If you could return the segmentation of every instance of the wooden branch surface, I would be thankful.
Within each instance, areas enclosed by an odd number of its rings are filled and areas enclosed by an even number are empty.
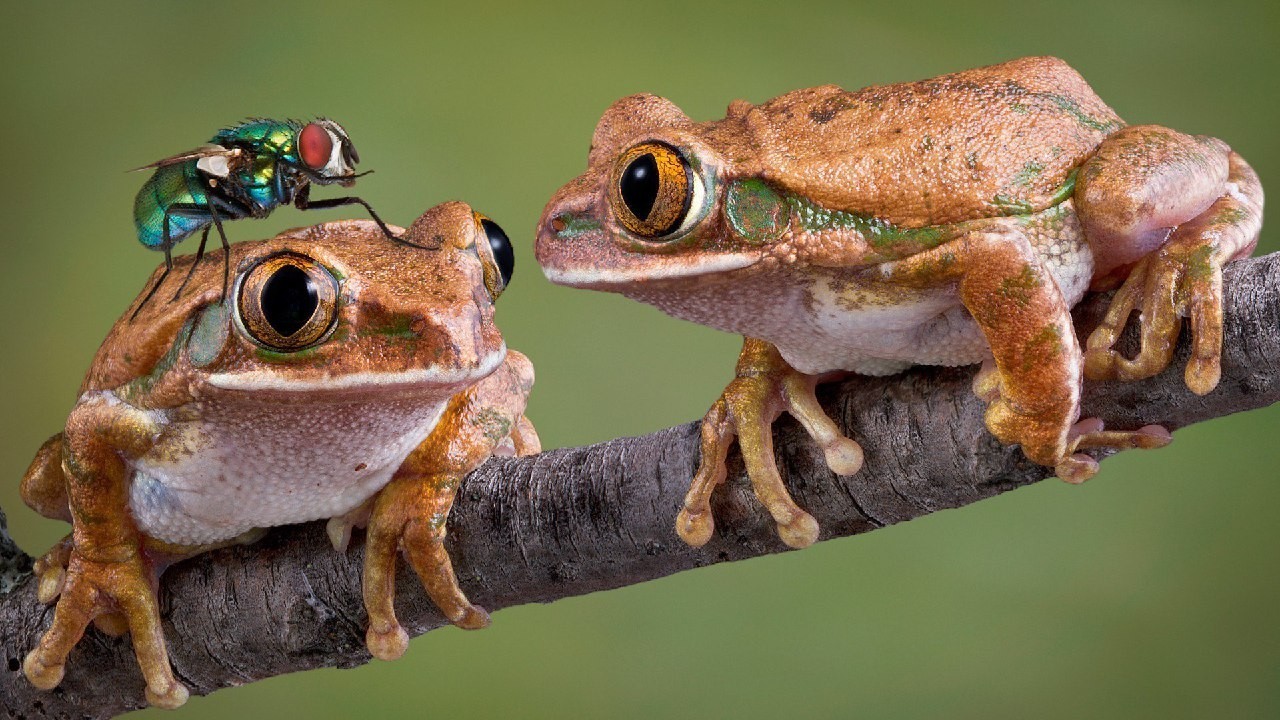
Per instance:
[[[736,453],[730,455],[730,480],[715,495],[717,533],[706,547],[692,550],[677,539],[672,523],[699,458],[696,422],[636,438],[623,438],[587,447],[553,450],[531,458],[492,460],[465,479],[449,521],[449,547],[462,586],[473,601],[491,610],[630,585],[688,569],[786,550],[750,491]],[[787,418],[776,427],[779,466],[797,501],[821,522],[823,539],[861,533],[944,509],[959,507],[1046,478],[1050,470],[1028,462],[1017,448],[999,445],[982,425],[982,405],[969,389],[973,368],[920,368],[889,378],[856,378],[824,388],[821,396],[828,411],[866,450],[865,469],[851,477],[834,476],[806,435]],[[331,550],[320,523],[276,529],[258,544],[208,553],[167,571],[160,599],[174,672],[196,694],[310,668],[355,666],[367,662],[360,584],[362,547],[358,541],[343,555]],[[1227,269],[1222,383],[1212,394],[1199,398],[1186,390],[1181,376],[1187,355],[1185,335],[1170,370],[1153,379],[1133,383],[1089,384],[1085,394],[1085,416],[1103,417],[1111,428],[1133,428],[1156,422],[1171,429],[1276,402],[1280,397],[1277,369],[1280,359],[1280,254],[1234,263]],[[144,706],[142,681],[127,638],[109,638],[92,629],[70,657],[65,681],[53,692],[36,691],[22,676],[19,663],[51,621],[52,609],[38,605],[28,559],[10,542],[0,512],[0,698],[10,717],[107,717]],[[397,610],[414,636],[444,624],[416,581],[402,566]],[[1110,297],[1090,297],[1075,311],[1080,336],[1097,322]]]

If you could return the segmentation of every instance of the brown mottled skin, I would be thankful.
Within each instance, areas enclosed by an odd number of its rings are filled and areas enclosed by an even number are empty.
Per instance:
[[[386,478],[330,517],[330,537],[343,549],[353,527],[368,526],[364,577],[370,652],[387,660],[401,655],[408,641],[393,609],[396,557],[401,550],[434,601],[459,627],[476,628],[489,624],[486,611],[469,603],[457,584],[443,541],[447,516],[460,478],[495,452],[529,454],[539,451],[537,434],[522,413],[534,376],[528,359],[506,347],[493,320],[495,293],[484,277],[497,272],[479,216],[461,202],[432,207],[402,235],[420,248],[392,242],[370,221],[346,221],[293,230],[269,240],[236,244],[230,251],[234,290],[222,304],[222,262],[200,262],[183,294],[168,301],[194,258],[177,260],[178,271],[134,319],[127,310],[100,347],[64,431],[45,442],[23,481],[22,496],[37,512],[73,523],[73,533],[37,562],[41,601],[57,603],[53,624],[22,665],[31,682],[45,689],[59,684],[67,657],[91,621],[108,633],[130,632],[152,704],[175,708],[188,697],[169,665],[156,602],[158,576],[173,562],[228,543],[251,541],[262,534],[256,529],[206,542],[186,543],[148,535],[140,526],[171,518],[152,507],[138,506],[134,485],[156,475],[180,485],[185,477],[213,477],[208,494],[227,493],[228,483],[238,483],[231,514],[287,501],[306,521],[308,496],[326,500],[376,471]],[[336,294],[320,301],[312,319],[333,313],[332,326],[310,346],[296,351],[274,351],[248,332],[252,322],[238,313],[254,269],[285,252],[335,279]],[[334,448],[351,446],[346,437],[373,456],[387,443],[404,443],[404,453],[376,469]],[[193,516],[194,532],[220,533],[217,513]],[[281,412],[324,427],[320,429],[280,427]],[[337,476],[339,486],[321,495],[319,477]],[[399,422],[410,439],[379,435]],[[257,453],[268,459],[256,465],[245,459]],[[200,454],[217,441],[223,443],[214,454]],[[194,503],[204,495],[196,479]]]
[[[702,544],[714,529],[707,498],[723,477],[726,449],[736,435],[757,494],[774,516],[785,542],[802,547],[817,539],[817,525],[789,496],[773,464],[770,425],[781,411],[795,414],[823,449],[834,472],[855,473],[864,459],[856,443],[840,435],[812,398],[815,384],[837,372],[887,374],[914,364],[984,364],[974,388],[989,404],[985,421],[993,434],[1074,483],[1094,475],[1098,463],[1078,450],[1090,447],[1157,447],[1170,439],[1163,427],[1107,432],[1099,419],[1079,419],[1081,380],[1146,378],[1167,366],[1185,314],[1190,316],[1195,348],[1185,379],[1201,395],[1218,383],[1221,328],[1221,266],[1252,251],[1261,226],[1263,197],[1256,174],[1223,141],[1155,126],[1127,126],[1066,63],[1055,58],[1033,57],[916,82],[845,91],[833,86],[795,91],[758,105],[735,100],[723,120],[695,123],[667,100],[647,94],[623,98],[607,110],[595,130],[586,172],[557,191],[538,224],[537,258],[550,279],[561,284],[619,292],[680,317],[745,335],[737,376],[703,421],[703,458],[676,527],[688,543]],[[1085,291],[1122,285],[1110,313],[1082,350],[1068,313]],[[1111,350],[1133,309],[1141,312],[1142,351],[1131,360]],[[646,171],[636,160],[647,153],[661,160],[657,199],[649,206]]]

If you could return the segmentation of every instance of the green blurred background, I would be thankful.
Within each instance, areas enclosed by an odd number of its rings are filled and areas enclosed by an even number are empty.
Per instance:
[[[1272,182],[1280,170],[1277,135],[1280,10],[1275,2],[943,2],[926,3],[652,2],[613,6],[573,3],[368,6],[352,3],[6,3],[1,11],[0,73],[4,159],[0,212],[6,224],[0,301],[11,317],[0,366],[8,405],[0,415],[1,501],[20,544],[40,552],[66,530],[21,506],[17,482],[40,442],[59,429],[99,340],[160,258],[135,242],[129,209],[144,176],[123,171],[204,141],[220,126],[248,115],[336,117],[348,128],[372,174],[357,189],[389,220],[403,225],[440,200],[463,198],[504,225],[517,246],[517,274],[498,311],[508,343],[533,357],[539,375],[529,412],[549,448],[646,432],[699,417],[730,376],[739,341],[616,297],[551,287],[532,259],[533,227],[550,193],[582,169],[594,122],[613,99],[642,90],[668,96],[697,119],[716,119],[734,97],[760,101],[795,88],[833,82],[848,87],[916,79],[1029,54],[1064,56],[1129,122],[1154,122],[1226,139]],[[403,661],[290,676],[192,699],[183,717],[575,717],[898,717],[999,718],[1280,717],[1280,526],[1277,522],[1280,412],[1271,408],[1183,430],[1169,449],[1114,457],[1085,488],[1051,481],[967,508],[801,552],[710,568],[613,592],[502,611],[484,633],[440,630],[414,642]],[[229,225],[233,241],[361,212],[285,210],[266,220]],[[1264,230],[1261,251],[1278,248],[1276,224]]]

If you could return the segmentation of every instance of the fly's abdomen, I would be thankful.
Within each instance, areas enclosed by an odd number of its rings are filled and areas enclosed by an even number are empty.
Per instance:
[[[165,249],[165,219],[168,214],[168,246],[172,245],[211,223],[211,219],[208,213],[206,192],[193,162],[162,167],[145,183],[136,196],[134,210],[134,219],[139,241],[151,249]]]

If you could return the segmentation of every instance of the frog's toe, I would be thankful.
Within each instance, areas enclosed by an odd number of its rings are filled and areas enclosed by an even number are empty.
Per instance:
[[[1099,418],[1087,418],[1074,424],[1068,435],[1068,456],[1056,465],[1055,474],[1061,479],[1072,484],[1082,483],[1095,475],[1098,469],[1098,461],[1086,454],[1074,451],[1089,448],[1104,448],[1116,450],[1133,449],[1153,449],[1166,446],[1171,442],[1171,434],[1165,427],[1157,425],[1146,425],[1134,431],[1107,431]]]
[[[864,459],[863,451],[858,443],[845,436],[821,407],[815,395],[816,379],[784,366],[781,382],[782,395],[786,411],[797,419],[817,445],[822,449],[828,467],[837,475],[853,475],[861,469]]]
[[[714,531],[715,523],[709,500],[714,488],[725,480],[726,474],[725,463],[729,447],[734,437],[733,423],[729,419],[727,402],[722,398],[716,401],[705,416],[701,425],[701,460],[676,520],[676,531],[680,538],[691,547],[701,547],[709,541]]]

